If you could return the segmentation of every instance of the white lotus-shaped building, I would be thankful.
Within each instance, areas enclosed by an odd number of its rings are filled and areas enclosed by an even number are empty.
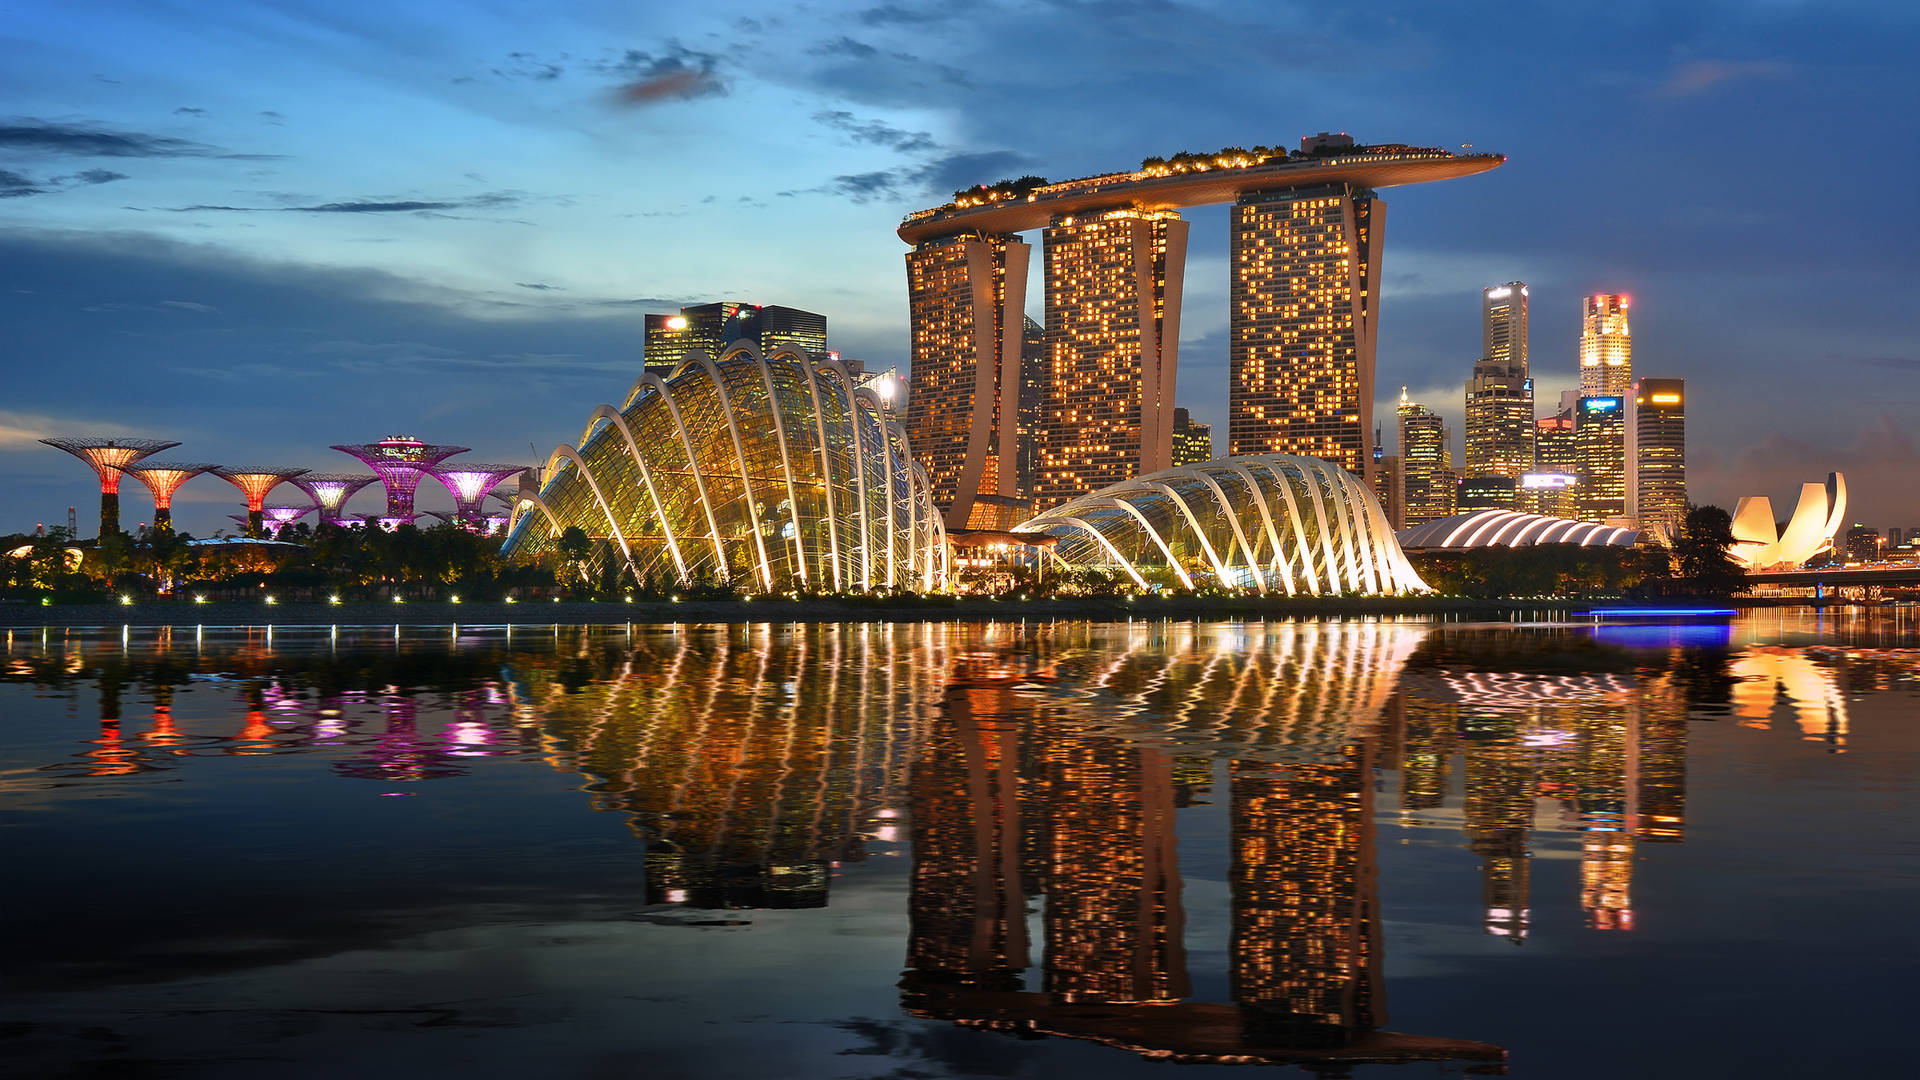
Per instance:
[[[1395,593],[1430,591],[1407,561],[1375,496],[1353,475],[1325,460],[1279,454],[1230,457],[1151,473],[1075,498],[1016,527],[1015,533],[1041,533],[1055,538],[1049,557],[1071,568],[1117,568],[1145,587],[1151,578],[1186,588],[1218,586],[1288,594]]]
[[[1751,570],[1783,565],[1799,566],[1822,551],[1830,548],[1844,520],[1848,497],[1843,474],[1830,473],[1825,484],[1803,483],[1796,509],[1783,530],[1778,530],[1773,509],[1767,496],[1746,497],[1739,500],[1732,521],[1733,546],[1729,553]]]
[[[578,444],[557,446],[542,473],[543,485],[518,497],[503,554],[527,558],[554,551],[566,528],[579,527],[594,541],[606,541],[635,579],[730,581],[767,590],[945,589],[951,564],[943,526],[932,504],[926,472],[912,458],[906,436],[871,390],[859,388],[839,361],[816,362],[797,350],[781,348],[766,356],[742,341],[717,358],[690,350],[668,377],[643,373],[619,408],[603,404],[592,412]]]

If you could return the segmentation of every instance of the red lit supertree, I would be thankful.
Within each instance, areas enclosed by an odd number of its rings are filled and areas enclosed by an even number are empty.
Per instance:
[[[319,511],[321,524],[344,525],[359,523],[346,521],[342,512],[347,501],[362,488],[377,481],[377,476],[356,474],[308,472],[289,481],[307,494]]]
[[[172,533],[171,512],[171,500],[176,491],[188,480],[195,476],[215,470],[218,466],[207,463],[184,463],[143,461],[131,466],[120,466],[119,471],[138,480],[148,488],[154,499],[154,513],[153,528],[156,533]]]
[[[245,497],[248,514],[247,523],[247,535],[258,539],[262,534],[265,498],[270,491],[284,481],[304,474],[308,470],[297,468],[282,468],[258,466],[221,467],[213,472],[238,487]]]
[[[385,489],[388,504],[385,519],[414,518],[414,496],[420,480],[446,459],[468,451],[466,447],[427,444],[408,435],[391,435],[377,443],[354,445],[336,445],[331,448],[359,459],[378,475]]]
[[[483,464],[456,462],[434,469],[431,474],[447,488],[456,501],[455,517],[463,522],[478,523],[483,515],[483,504],[489,492],[504,479],[524,471],[525,465]]]
[[[133,438],[81,436],[43,438],[40,442],[63,450],[87,462],[97,473],[101,486],[100,536],[120,532],[118,491],[123,468],[157,452],[178,446],[179,442]]]

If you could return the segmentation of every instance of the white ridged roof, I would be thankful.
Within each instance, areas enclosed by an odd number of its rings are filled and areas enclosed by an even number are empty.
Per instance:
[[[1504,510],[1486,509],[1440,519],[1399,531],[1396,536],[1402,548],[1408,550],[1461,550],[1499,546],[1517,547],[1551,543],[1566,543],[1584,546],[1606,546],[1629,547],[1638,542],[1639,531],[1603,525]]]

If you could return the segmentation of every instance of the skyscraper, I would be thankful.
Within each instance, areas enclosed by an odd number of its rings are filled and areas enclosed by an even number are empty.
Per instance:
[[[1524,283],[1513,282],[1483,290],[1483,353],[1466,385],[1464,462],[1467,484],[1495,477],[1514,480],[1532,469],[1534,458],[1534,415],[1533,388],[1528,366],[1528,288]],[[1506,492],[1504,502],[1512,503],[1510,485],[1482,485],[1486,490]]]
[[[1174,413],[1172,459],[1170,464],[1175,467],[1213,460],[1211,425],[1192,420],[1188,408],[1175,408]]]
[[[1627,515],[1635,518],[1639,527],[1663,529],[1668,537],[1676,537],[1686,513],[1684,379],[1643,378],[1636,380],[1628,405],[1625,461],[1627,473],[1624,489]]]
[[[1575,437],[1578,478],[1575,500],[1580,520],[1599,523],[1625,514],[1626,426],[1624,399],[1618,396],[1581,396],[1575,422]]]
[[[1379,265],[1385,205],[1368,189],[1347,185],[1242,194],[1231,212],[1229,447],[1230,455],[1282,452],[1325,458],[1366,479],[1372,471],[1367,437],[1371,429]]]
[[[1017,416],[1022,337],[1020,331],[1031,247],[1014,237],[957,235],[925,240],[907,254],[912,359],[906,430],[916,458],[928,471],[935,503],[942,509],[948,529],[963,529],[972,524],[976,503],[981,504],[981,525],[1005,526],[1017,500]]]
[[[1617,294],[1596,294],[1585,299],[1583,327],[1580,343],[1581,397],[1626,397],[1631,391],[1631,337],[1628,319],[1629,296]]]
[[[1043,509],[1128,478],[1170,467],[1181,292],[1189,225],[1174,212],[1119,209],[1055,218],[1045,232],[1046,333],[1050,360],[1049,383],[1040,421],[1039,463],[1034,482],[1034,509]]]
[[[657,313],[645,315],[645,364],[648,371],[666,378],[689,349],[701,349],[716,358],[735,341],[746,340],[768,353],[788,344],[819,360],[827,354],[827,321],[824,315],[783,306],[763,306],[735,301],[725,301],[683,307],[678,314]]]
[[[1043,405],[1051,384],[1049,359],[1044,327],[1027,316],[1023,316],[1020,366],[1017,445],[1017,490],[1022,496],[1031,497],[1039,459],[1039,431]]]
[[[1442,417],[1420,404],[1409,400],[1404,386],[1398,408],[1400,463],[1402,482],[1401,504],[1405,527],[1411,527],[1452,515],[1455,511],[1456,486],[1448,443],[1448,434]]]

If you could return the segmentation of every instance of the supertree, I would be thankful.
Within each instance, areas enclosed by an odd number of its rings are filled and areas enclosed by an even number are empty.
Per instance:
[[[179,442],[132,438],[87,436],[45,437],[40,442],[63,450],[87,462],[97,473],[101,486],[100,537],[119,532],[119,484],[123,468],[160,451],[178,446]]]
[[[319,511],[321,524],[343,525],[350,524],[341,513],[346,502],[362,488],[377,481],[378,476],[357,474],[309,472],[289,481],[307,494]]]
[[[173,496],[184,483],[193,477],[217,469],[217,465],[206,463],[185,463],[142,461],[134,465],[119,467],[119,471],[138,480],[147,487],[153,496],[154,506],[153,530],[157,533],[172,533],[171,504]]]
[[[274,505],[263,507],[261,529],[270,537],[276,539],[283,529],[315,509],[311,506]],[[251,525],[251,514],[230,514],[229,518],[243,525]]]
[[[455,462],[432,470],[431,474],[442,483],[455,498],[456,506],[455,517],[463,521],[477,522],[483,512],[483,504],[489,492],[504,479],[524,471],[525,465],[484,464]]]
[[[246,499],[247,514],[247,535],[257,538],[261,536],[264,519],[264,504],[267,494],[282,482],[304,474],[307,470],[299,468],[282,468],[259,466],[224,467],[214,470],[214,474],[222,477],[240,489]]]
[[[359,459],[378,475],[384,486],[388,502],[385,518],[414,518],[414,496],[420,480],[444,460],[470,449],[465,447],[427,444],[407,435],[391,435],[376,443],[356,445],[336,445],[331,448]]]

